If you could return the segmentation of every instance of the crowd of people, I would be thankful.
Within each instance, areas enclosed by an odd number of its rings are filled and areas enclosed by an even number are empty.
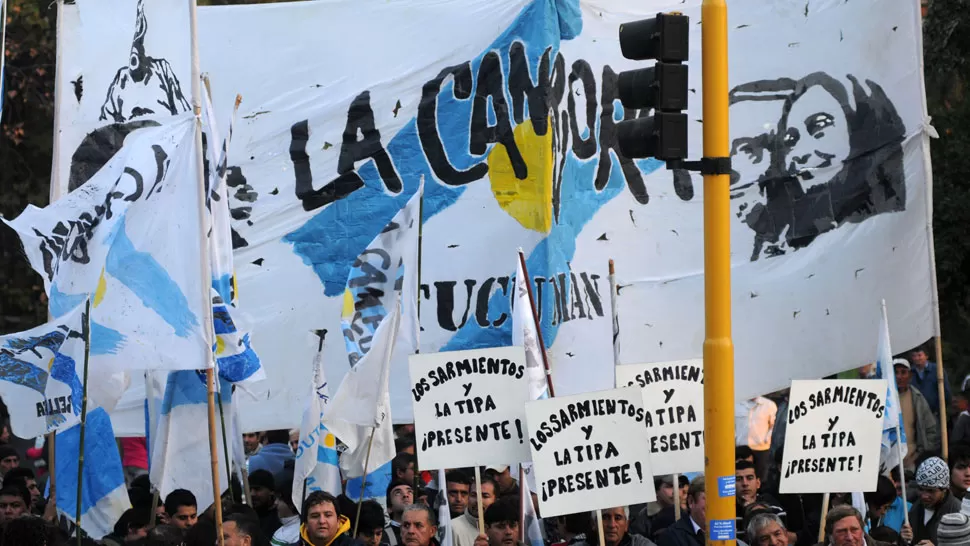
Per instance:
[[[919,349],[893,362],[908,452],[901,467],[887,468],[875,491],[862,493],[831,491],[824,510],[822,494],[781,494],[779,469],[783,460],[787,397],[785,391],[737,403],[735,459],[736,531],[739,544],[757,546],[813,546],[820,542],[832,546],[970,546],[970,498],[966,498],[970,484],[970,391],[943,395],[952,408],[948,459],[941,458],[939,403],[934,364]],[[293,500],[293,475],[299,430],[278,430],[244,434],[247,488],[234,476],[222,500],[223,537],[227,546],[439,546],[447,531],[452,546],[519,546],[523,540],[522,492],[516,472],[508,466],[448,469],[441,484],[428,472],[418,472],[413,425],[395,426],[397,455],[390,464],[391,476],[384,498],[356,502],[347,496],[312,490],[298,507]],[[192,491],[178,489],[159,499],[147,476],[148,459],[144,438],[119,439],[131,507],[99,542],[84,537],[83,543],[110,546],[170,545],[209,546],[217,543],[214,506],[200,507]],[[604,546],[704,546],[707,530],[705,481],[703,475],[655,476],[656,502],[601,510]],[[75,526],[55,509],[42,492],[46,451],[36,446],[22,451],[12,444],[8,426],[0,428],[0,546],[52,546],[74,543]],[[594,512],[538,519],[543,546],[601,546]],[[450,518],[439,522],[439,508],[446,499]],[[527,497],[542,518],[534,492]],[[871,376],[871,369],[860,369],[861,377]]]

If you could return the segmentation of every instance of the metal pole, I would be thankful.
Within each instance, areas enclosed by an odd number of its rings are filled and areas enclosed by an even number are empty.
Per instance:
[[[79,429],[79,447],[77,481],[76,514],[75,522],[77,526],[75,530],[78,546],[82,544],[81,516],[82,510],[83,476],[87,407],[90,346],[90,337],[91,333],[90,322],[90,297],[85,301],[85,310],[83,321],[85,348],[83,367],[83,377],[81,411]]]
[[[736,509],[734,487],[724,486],[734,481],[734,463],[733,450],[724,447],[734,445],[734,382],[734,350],[731,331],[730,222],[729,174],[704,175],[705,337],[704,347],[705,441],[705,476],[707,496],[707,535],[709,543],[736,544],[735,527]],[[730,158],[728,63],[727,6],[725,0],[703,0],[702,8],[703,144],[704,156],[710,158]]]

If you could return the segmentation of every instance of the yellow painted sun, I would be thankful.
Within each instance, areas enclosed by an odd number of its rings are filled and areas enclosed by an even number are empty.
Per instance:
[[[551,129],[541,136],[536,134],[531,120],[526,120],[513,129],[514,139],[527,166],[528,172],[527,176],[523,181],[516,178],[506,147],[498,143],[492,150],[487,159],[492,192],[500,207],[525,228],[542,233],[549,233],[552,222],[552,194],[553,172],[552,135]]]

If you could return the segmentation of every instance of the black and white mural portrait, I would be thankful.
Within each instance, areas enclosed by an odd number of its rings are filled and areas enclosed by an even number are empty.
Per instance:
[[[881,86],[871,80],[861,81],[851,75],[846,76],[845,83],[823,72],[816,72],[799,79],[783,78],[750,82],[731,89],[732,116],[745,116],[745,108],[751,106],[778,112],[777,124],[756,128],[750,133],[732,134],[732,158],[731,197],[736,216],[756,234],[750,259],[782,255],[810,244],[818,235],[848,223],[857,223],[877,214],[904,210],[906,206],[906,187],[903,168],[902,144],[905,133],[903,121]]]

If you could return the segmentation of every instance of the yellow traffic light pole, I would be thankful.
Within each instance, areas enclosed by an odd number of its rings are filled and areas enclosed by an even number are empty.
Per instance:
[[[729,174],[704,174],[705,336],[704,344],[705,460],[707,539],[710,544],[735,544],[734,532],[736,509],[734,490],[734,393],[734,350],[731,331],[730,226]],[[703,143],[704,158],[729,158],[730,153],[728,85],[727,16],[726,0],[703,0],[702,7]]]

